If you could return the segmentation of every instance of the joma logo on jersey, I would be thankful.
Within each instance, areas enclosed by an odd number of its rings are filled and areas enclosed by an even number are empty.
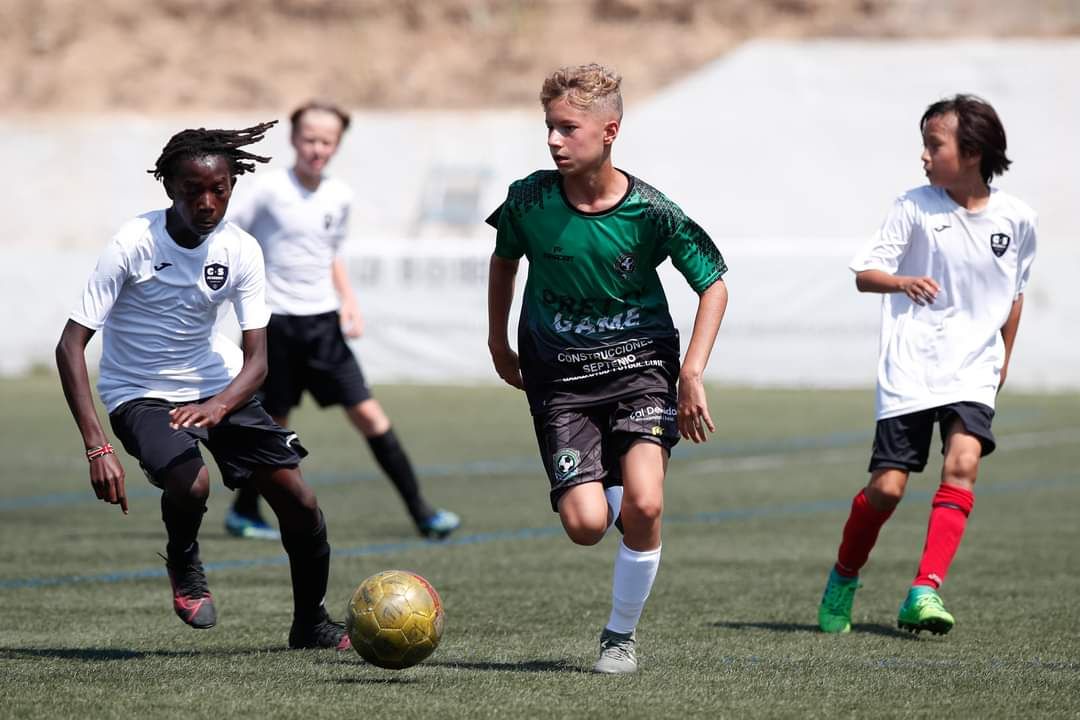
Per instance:
[[[1011,240],[1009,235],[1002,233],[995,233],[990,236],[990,246],[992,251],[996,257],[1002,257],[1009,247]]]
[[[562,482],[573,477],[577,474],[580,462],[580,452],[571,448],[564,448],[555,453],[553,457],[555,478],[557,482]]]
[[[636,268],[636,258],[633,254],[624,253],[617,258],[614,264],[615,269],[622,278],[627,279],[633,273]]]
[[[207,285],[210,289],[215,291],[221,289],[224,285],[228,276],[228,267],[218,263],[212,263],[204,267],[204,279]]]

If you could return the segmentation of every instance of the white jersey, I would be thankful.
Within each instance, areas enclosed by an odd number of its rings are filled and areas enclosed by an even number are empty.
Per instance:
[[[241,183],[230,209],[228,218],[251,233],[262,246],[266,264],[268,306],[274,314],[293,315],[315,315],[340,309],[340,301],[332,282],[331,267],[346,238],[349,214],[353,193],[345,184],[332,178],[324,178],[316,190],[310,191],[301,184],[291,169],[278,169],[259,175],[248,189]]]
[[[901,195],[871,243],[849,265],[854,272],[874,269],[901,276],[930,276],[942,287],[934,302],[919,306],[902,293],[883,294],[876,406],[877,419],[893,417],[957,402],[974,401],[993,408],[1006,351],[1001,332],[1014,302],[1026,288],[1036,248],[1036,214],[1027,204],[1004,192],[993,188],[985,208],[972,212],[956,204],[941,187],[923,186]]]
[[[193,402],[220,393],[238,373],[244,360],[240,349],[233,341],[213,331],[221,303],[230,300],[242,330],[265,328],[270,316],[264,300],[264,274],[261,250],[253,238],[236,226],[223,221],[196,249],[179,246],[166,231],[164,209],[139,216],[123,225],[101,256],[79,303],[70,319],[92,330],[104,330],[98,391],[109,413],[125,402],[138,398],[159,398],[176,402]]]

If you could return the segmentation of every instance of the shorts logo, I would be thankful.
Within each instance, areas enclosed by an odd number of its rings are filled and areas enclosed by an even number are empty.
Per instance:
[[[1002,257],[1009,247],[1011,240],[1009,235],[1002,233],[995,233],[990,236],[990,246],[992,251],[996,257]]]
[[[228,267],[218,263],[212,263],[204,267],[204,279],[207,285],[210,289],[215,291],[221,289],[224,285],[228,276]]]
[[[562,482],[575,476],[578,472],[580,461],[580,452],[571,448],[564,448],[555,453],[553,457],[555,478],[557,482]]]
[[[615,270],[623,279],[627,279],[636,269],[636,259],[634,255],[628,253],[624,253],[617,258],[614,264]]]
[[[286,437],[284,441],[286,446],[291,449],[294,442],[298,441],[298,435],[295,433],[291,433]]]

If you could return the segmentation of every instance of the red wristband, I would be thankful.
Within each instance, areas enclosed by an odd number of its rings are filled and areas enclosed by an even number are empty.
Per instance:
[[[115,453],[114,449],[110,443],[106,442],[104,445],[97,447],[87,449],[86,454],[87,460],[91,462],[96,459],[107,455]]]

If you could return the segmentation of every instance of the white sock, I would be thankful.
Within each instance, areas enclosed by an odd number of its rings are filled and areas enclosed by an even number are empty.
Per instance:
[[[609,506],[609,519],[606,531],[610,531],[619,515],[621,508],[623,493],[623,485],[617,485],[604,488],[605,497]]]
[[[606,628],[617,633],[632,633],[635,629],[653,584],[659,565],[661,548],[639,552],[630,549],[620,540],[614,567],[612,597],[612,610]]]

